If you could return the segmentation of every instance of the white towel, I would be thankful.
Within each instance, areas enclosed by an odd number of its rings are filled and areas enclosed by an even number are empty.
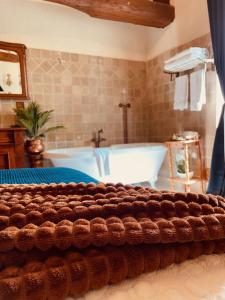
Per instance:
[[[182,75],[184,76],[177,77],[175,80],[175,87],[174,104],[174,110],[181,110],[181,111],[188,108],[188,75]]]
[[[95,153],[98,166],[100,175],[102,177],[106,176],[110,174],[109,165],[109,148],[107,147],[103,147],[101,148],[95,148]]]
[[[204,69],[192,73],[190,77],[190,110],[193,111],[201,111],[203,104],[206,104],[206,72]]]

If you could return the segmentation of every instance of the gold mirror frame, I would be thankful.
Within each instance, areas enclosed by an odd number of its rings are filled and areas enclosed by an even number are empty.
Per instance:
[[[0,41],[0,50],[11,51],[12,51],[16,52],[19,58],[20,69],[21,79],[21,84],[22,92],[21,94],[7,93],[0,93],[0,100],[10,100],[8,99],[17,100],[29,100],[28,87],[27,76],[26,57],[26,46],[23,44],[4,42]]]

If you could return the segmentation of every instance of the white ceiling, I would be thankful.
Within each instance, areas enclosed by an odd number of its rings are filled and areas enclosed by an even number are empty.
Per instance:
[[[176,10],[176,21],[164,29],[150,28],[117,22],[108,21],[92,18],[85,14],[65,6],[60,5],[41,0],[0,0],[0,39],[4,41],[17,42],[23,43],[32,48],[36,48],[57,50],[78,53],[136,60],[143,61],[156,55],[167,49],[175,47],[179,44],[201,35],[209,31],[207,11],[207,0],[173,0]]]

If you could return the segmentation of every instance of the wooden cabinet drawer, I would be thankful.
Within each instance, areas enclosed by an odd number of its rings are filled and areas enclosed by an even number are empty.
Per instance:
[[[16,168],[16,165],[14,151],[14,147],[12,146],[10,147],[1,147],[0,152],[0,167],[1,169],[5,169]]]
[[[25,129],[19,128],[8,128],[1,129],[0,127],[0,169],[19,168],[23,168],[25,167],[24,140]]]
[[[8,169],[9,167],[9,158],[8,153],[6,153],[0,152],[0,169]]]
[[[13,131],[9,131],[5,130],[6,131],[2,130],[4,131],[0,131],[0,144],[11,143],[14,141],[14,136]]]

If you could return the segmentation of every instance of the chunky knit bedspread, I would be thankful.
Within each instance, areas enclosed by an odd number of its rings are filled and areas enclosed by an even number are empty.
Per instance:
[[[0,185],[0,299],[63,299],[69,295],[76,297],[92,289],[96,289],[108,284],[115,284],[125,279],[134,277],[144,272],[149,272],[205,254],[220,253],[225,252],[225,199],[219,196],[188,193],[170,193],[165,191],[159,192],[152,189],[119,184],[72,184],[28,185]]]

